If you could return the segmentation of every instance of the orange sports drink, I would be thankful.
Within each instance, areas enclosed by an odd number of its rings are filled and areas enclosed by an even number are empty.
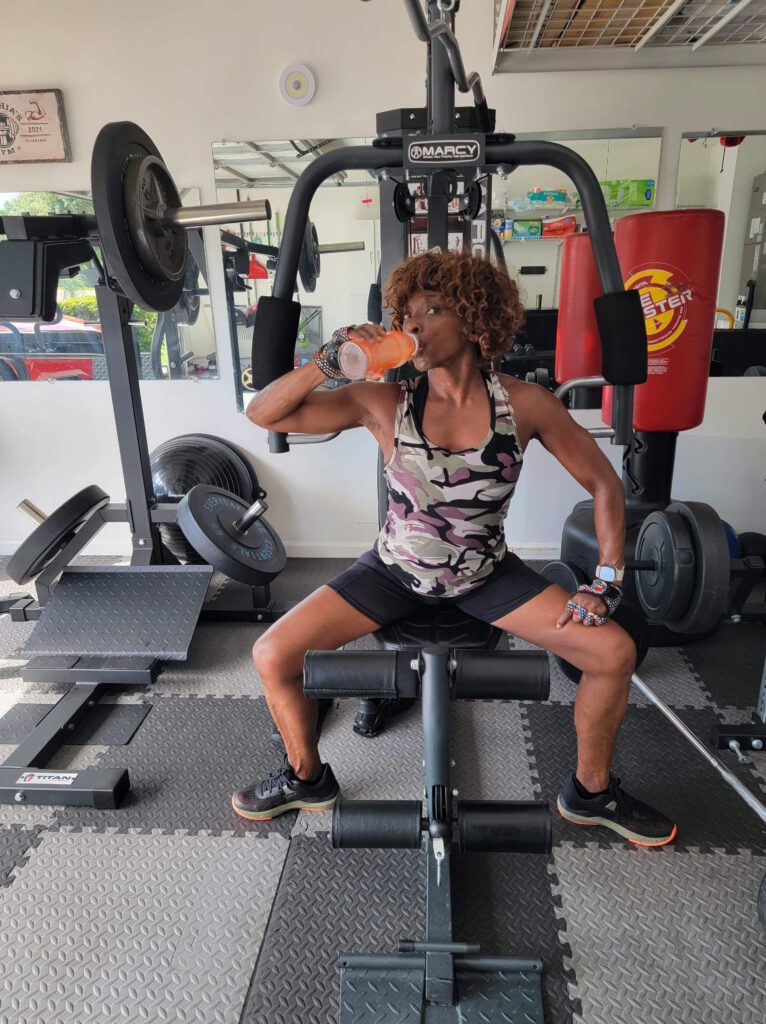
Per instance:
[[[386,371],[400,366],[409,361],[417,350],[417,340],[414,336],[402,331],[389,331],[378,340],[372,341],[365,339],[350,340],[343,343],[338,350],[338,361],[342,372],[349,380],[362,380],[366,378],[380,378]]]

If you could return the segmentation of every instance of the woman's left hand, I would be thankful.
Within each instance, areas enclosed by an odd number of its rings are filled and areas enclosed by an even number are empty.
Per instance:
[[[561,628],[571,619],[586,626],[597,625],[603,625],[606,620],[607,609],[603,600],[596,595],[582,591],[578,591],[569,599],[557,621],[556,628]]]

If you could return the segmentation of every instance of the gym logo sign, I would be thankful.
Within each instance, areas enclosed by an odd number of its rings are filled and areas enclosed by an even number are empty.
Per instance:
[[[688,323],[693,292],[689,284],[680,282],[680,272],[672,268],[664,269],[655,266],[634,272],[625,283],[626,288],[639,291],[646,328],[649,354],[656,353],[673,345],[683,333]]]
[[[458,166],[478,166],[483,163],[484,153],[483,136],[456,136],[441,138],[419,136],[408,141],[405,151],[405,167],[411,170],[436,169]]]

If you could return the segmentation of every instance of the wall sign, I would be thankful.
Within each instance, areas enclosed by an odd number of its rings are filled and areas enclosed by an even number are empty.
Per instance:
[[[11,91],[0,91],[0,163],[71,162],[71,156],[61,90],[30,91],[15,90]]]

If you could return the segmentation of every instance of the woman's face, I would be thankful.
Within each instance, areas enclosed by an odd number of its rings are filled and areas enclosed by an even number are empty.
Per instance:
[[[437,291],[423,291],[414,293],[410,296],[404,308],[402,326],[403,330],[417,337],[418,341],[418,349],[412,361],[417,370],[423,370],[443,364],[452,357],[463,353],[467,342],[462,321],[448,306],[443,296]]]

